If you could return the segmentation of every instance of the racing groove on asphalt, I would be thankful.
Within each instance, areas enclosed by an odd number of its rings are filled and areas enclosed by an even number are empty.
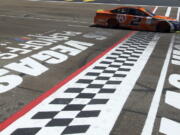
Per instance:
[[[118,116],[121,113],[118,121],[111,134],[118,134],[117,132],[129,135],[131,134],[135,135],[138,134],[147,135],[160,133],[178,135],[179,133],[179,126],[178,109],[180,109],[178,100],[179,96],[178,90],[179,86],[178,81],[179,77],[178,73],[179,59],[179,42],[180,38],[178,34],[170,34],[166,37],[161,34],[149,32],[136,32],[129,35],[125,39],[103,53],[85,66],[84,68],[80,69],[76,75],[72,76],[72,80],[70,80],[63,85],[54,88],[52,93],[47,95],[42,102],[37,102],[35,107],[20,118],[7,127],[2,124],[0,129],[3,129],[0,134],[5,135],[40,135],[51,134],[55,135],[64,134],[90,134],[88,135],[110,134]],[[141,79],[141,74],[147,65],[152,66],[154,65],[148,64],[151,55],[156,52],[155,48],[158,49],[159,42],[164,42],[160,45],[168,45],[166,49],[166,53],[162,55],[166,61],[161,62],[162,69],[159,73],[163,78],[159,80],[160,77],[156,79],[158,84],[154,84],[158,86],[155,90],[159,96],[155,97],[155,104],[160,106],[162,114],[155,118],[148,119],[147,115],[150,116],[152,111],[152,117],[156,117],[156,107],[150,105],[153,98],[154,92],[152,92],[153,88],[152,89],[145,86],[147,90],[142,90],[144,94],[138,95],[138,89],[140,92],[143,87],[142,79],[140,83],[141,83],[138,87],[139,79]],[[149,96],[144,93],[151,93],[146,110],[141,112],[132,109],[124,109],[132,99],[135,94],[136,98],[133,102],[139,100],[145,96]],[[162,15],[171,16],[179,20],[179,8],[156,7],[155,12]],[[140,117],[141,121],[136,120],[131,123],[130,121],[134,118],[132,117]],[[125,124],[129,124],[128,128],[121,129],[121,125]],[[84,46],[92,46],[86,43],[80,45],[82,50]],[[170,64],[171,68],[176,70],[167,71],[168,64]],[[160,101],[160,97],[163,94],[163,98],[162,103],[159,104],[158,97]],[[166,88],[166,92],[167,93],[162,93],[163,87]],[[156,120],[155,126],[154,133],[153,131],[154,121]],[[165,86],[163,80],[167,77],[166,81]],[[173,113],[177,113],[177,117],[172,115]],[[169,63],[171,55],[172,52],[172,58],[170,63]],[[137,128],[135,131],[130,128]],[[172,85],[175,89],[175,91],[170,91],[173,90]],[[166,107],[168,103],[171,107]],[[138,115],[134,115],[133,113],[139,113]],[[132,119],[129,119],[125,117],[131,117]],[[34,58],[38,58],[35,55]],[[149,111],[149,108],[153,110]],[[122,124],[118,124],[119,121]]]

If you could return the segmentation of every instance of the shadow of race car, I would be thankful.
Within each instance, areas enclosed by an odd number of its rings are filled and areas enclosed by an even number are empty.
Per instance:
[[[126,28],[136,30],[150,31],[167,32],[172,32],[180,30],[180,22],[175,19],[168,17],[164,16],[156,15],[147,9],[146,9],[142,7],[119,7],[114,9],[108,10],[103,10],[101,9],[96,11],[96,15],[94,18],[94,24],[98,26],[100,26],[114,28],[120,27],[121,28]]]

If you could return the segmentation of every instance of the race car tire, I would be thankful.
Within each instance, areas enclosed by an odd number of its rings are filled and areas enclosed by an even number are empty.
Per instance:
[[[116,19],[109,19],[108,22],[108,27],[113,28],[117,28],[118,27],[118,23]]]
[[[170,32],[170,25],[166,22],[162,21],[164,22],[161,22],[157,25],[156,30],[159,32]]]

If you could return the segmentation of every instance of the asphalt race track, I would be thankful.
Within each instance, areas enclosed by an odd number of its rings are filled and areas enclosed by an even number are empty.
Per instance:
[[[109,4],[124,4],[133,5],[131,4],[136,5],[146,5],[161,6],[180,6],[180,0],[42,0],[45,1],[53,1],[64,2],[62,1],[67,2],[83,2],[94,3]],[[35,1],[37,1],[35,0],[33,0]],[[38,1],[40,0],[37,0]]]
[[[0,135],[58,135],[62,134],[93,135],[180,135],[180,73],[180,33],[163,33],[140,31],[136,31],[124,29],[114,29],[98,27],[93,26],[93,18],[97,9],[108,9],[123,5],[142,5],[157,14],[171,17],[180,20],[180,0],[147,1],[129,0],[112,1],[78,0],[53,1],[1,0],[0,9],[0,113]]]

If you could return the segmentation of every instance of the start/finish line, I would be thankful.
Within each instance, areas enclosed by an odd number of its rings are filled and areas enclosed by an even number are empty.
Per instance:
[[[136,33],[132,33],[115,45],[107,50],[92,61],[83,67],[66,80],[67,81],[62,82],[40,97],[28,105],[18,113],[16,114],[0,125],[1,129],[0,135],[47,135],[51,134],[55,135],[64,134],[81,134],[94,135],[101,134],[105,135],[109,134],[126,101],[150,56],[154,49],[159,38],[157,34],[149,32],[138,32]]]

